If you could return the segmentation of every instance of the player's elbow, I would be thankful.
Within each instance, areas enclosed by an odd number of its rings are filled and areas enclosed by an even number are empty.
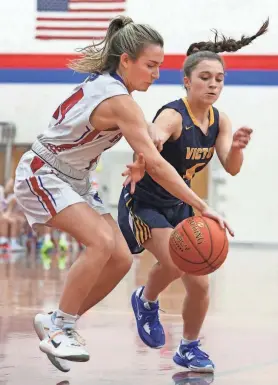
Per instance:
[[[240,171],[241,170],[241,166],[242,164],[238,162],[233,162],[229,159],[228,158],[225,162],[221,162],[223,167],[226,172],[232,176],[236,176]]]
[[[236,176],[240,171],[241,167],[227,167],[226,170],[226,172],[230,174],[232,176]]]
[[[239,170],[233,170],[228,173],[232,176],[236,176],[239,172]]]

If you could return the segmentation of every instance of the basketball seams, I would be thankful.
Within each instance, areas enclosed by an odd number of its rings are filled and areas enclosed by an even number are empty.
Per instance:
[[[227,242],[227,238],[225,236],[224,241],[224,243],[221,251],[217,257],[216,259],[211,262],[212,264],[217,261],[217,258],[218,260],[220,256],[223,251],[225,246]],[[218,269],[224,262],[223,260],[221,264],[216,266],[212,265],[209,267],[211,267],[215,270],[209,272],[209,273],[207,274],[212,273]],[[198,270],[194,271],[194,274],[199,273],[206,269],[207,268],[208,268],[207,266]]]
[[[196,216],[193,220],[195,219],[195,222],[190,223],[186,220],[182,221],[174,230],[177,236],[171,236],[169,244],[170,248],[169,249],[171,255],[175,262],[174,255],[175,257],[177,266],[186,273],[198,276],[212,273],[218,269],[224,262],[228,254],[229,244],[227,236],[225,232],[223,233],[221,229],[216,228],[216,224],[212,219],[200,216]],[[199,238],[198,231],[195,235],[195,225],[198,226],[198,222],[195,218],[199,219],[200,225],[202,228],[201,233],[206,242],[210,241],[210,245],[211,249],[208,254],[204,255],[206,251],[206,244],[199,243]],[[223,240],[222,246],[218,254],[214,253],[214,249],[219,250],[219,241]],[[187,266],[188,271],[187,272],[183,269]],[[193,259],[186,259],[187,255]],[[186,227],[190,225],[190,229]],[[200,251],[198,247],[202,247]],[[215,232],[215,238],[213,237]],[[215,239],[215,245],[213,242]]]
[[[208,231],[210,238],[211,246],[211,250],[210,255],[207,260],[208,263],[210,259],[213,254],[213,246],[212,237],[209,226],[208,225],[206,221],[206,220],[207,219],[202,217],[204,223]]]
[[[223,251],[227,241],[227,237],[225,237],[224,240],[223,246],[218,256],[211,262],[212,264],[218,260],[221,255]],[[222,264],[224,262],[223,260]]]
[[[193,243],[187,232],[184,228],[183,225],[181,227],[187,237],[187,239],[189,239],[192,244],[192,245],[201,257],[202,259],[203,257],[204,262],[208,264],[209,267],[214,267],[212,266],[211,266],[209,262],[204,256],[201,252]],[[212,250],[212,241],[211,236],[210,234],[211,248]],[[192,263],[191,260],[190,263]]]
[[[194,262],[190,260],[186,259],[182,257],[178,254],[177,250],[172,247],[171,242],[170,244],[170,248],[174,251],[175,255],[177,255],[181,260],[185,261],[194,265],[199,265],[204,263],[207,261],[199,262]]]

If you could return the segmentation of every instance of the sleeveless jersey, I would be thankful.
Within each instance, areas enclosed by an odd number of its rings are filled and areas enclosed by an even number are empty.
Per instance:
[[[204,134],[197,124],[186,98],[183,98],[169,103],[165,105],[159,110],[155,116],[153,122],[164,109],[173,109],[182,115],[182,129],[180,137],[174,141],[170,139],[165,142],[161,154],[177,171],[184,180],[187,185],[190,186],[195,173],[201,171],[209,162],[213,156],[215,144],[219,130],[219,113],[216,108],[211,107],[209,113],[209,126],[207,134]],[[169,207],[182,202],[173,196],[157,183],[146,173],[142,180],[137,183],[134,195],[134,199],[159,207]]]
[[[116,74],[104,73],[106,74],[93,74],[89,77],[81,84],[76,87],[73,92],[55,111],[48,127],[43,134],[38,136],[38,140],[49,150],[57,156],[61,161],[69,164],[77,170],[92,170],[96,168],[101,153],[112,146],[121,139],[122,135],[119,129],[114,129],[103,131],[98,131],[90,124],[89,119],[92,112],[100,103],[106,99],[119,95],[128,95],[129,93],[120,77]]]

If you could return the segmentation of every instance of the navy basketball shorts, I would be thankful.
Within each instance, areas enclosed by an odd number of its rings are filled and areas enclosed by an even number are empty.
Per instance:
[[[123,188],[120,197],[118,207],[118,223],[120,228],[132,254],[136,254],[140,253],[144,250],[143,243],[152,237],[151,230],[155,228],[173,228],[185,219],[194,215],[194,212],[192,207],[184,203],[169,207],[157,207],[151,204],[139,201],[132,198],[132,196],[126,188]]]

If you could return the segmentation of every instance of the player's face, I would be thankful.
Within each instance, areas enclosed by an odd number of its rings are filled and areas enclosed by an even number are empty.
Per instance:
[[[211,105],[217,101],[223,88],[224,82],[224,70],[222,64],[217,60],[204,60],[200,62],[192,72],[190,79],[185,78],[185,84],[187,88],[188,95],[189,95],[197,101],[201,102],[205,104]]]
[[[123,77],[126,85],[129,91],[131,92],[135,90],[140,91],[147,91],[149,87],[155,80],[159,78],[159,69],[164,59],[164,53],[163,48],[158,45],[149,45],[145,48],[144,48],[139,57],[135,60],[130,59],[127,54],[122,54],[121,62],[123,70]],[[122,57],[125,55],[127,57]]]

